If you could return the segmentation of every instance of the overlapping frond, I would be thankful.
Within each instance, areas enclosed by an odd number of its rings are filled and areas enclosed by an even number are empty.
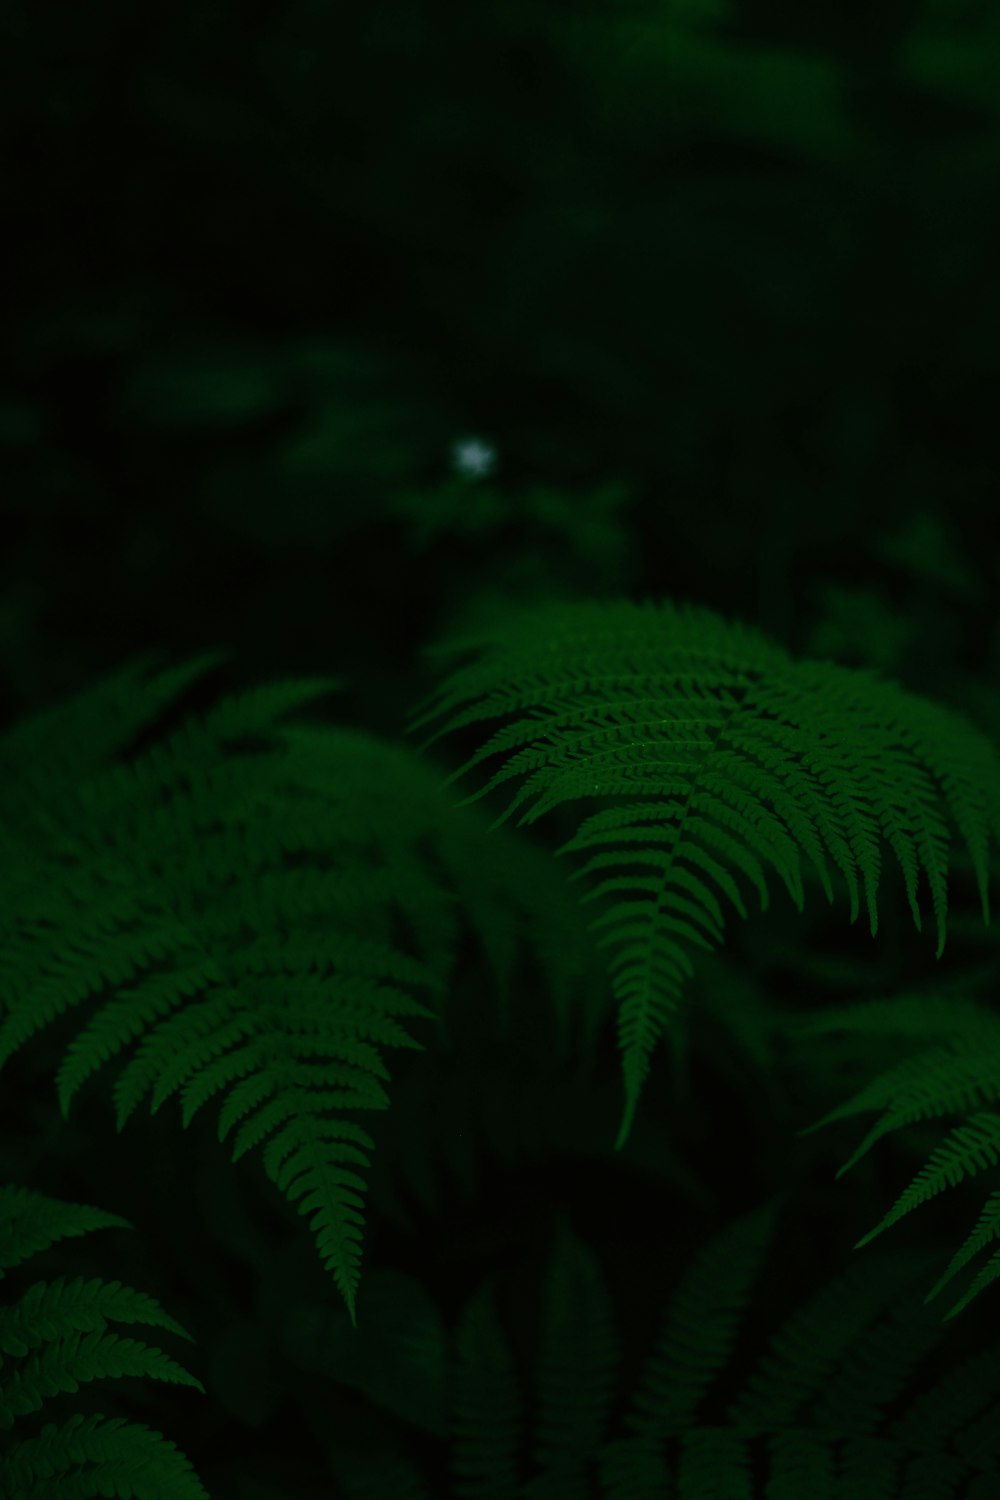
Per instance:
[[[278,721],[337,685],[331,680],[274,683],[232,695],[127,760],[105,761],[129,736],[110,737],[108,690],[75,700],[70,718],[83,774],[74,782],[68,745],[18,776],[22,748],[45,743],[45,733],[14,731],[15,750],[0,742],[11,771],[0,821],[18,852],[0,871],[0,1066],[44,1027],[89,1001],[91,1010],[65,1050],[55,1081],[62,1113],[97,1070],[127,1053],[112,1090],[119,1130],[147,1097],[153,1113],[176,1094],[185,1126],[213,1098],[220,1099],[219,1139],[233,1134],[233,1159],[261,1146],[267,1176],[311,1223],[320,1253],[354,1316],[372,1136],[345,1113],[386,1109],[389,1075],[382,1054],[391,1047],[423,1049],[404,1024],[437,1016],[416,994],[440,995],[455,958],[463,919],[479,939],[502,1000],[522,942],[532,942],[550,985],[565,1042],[569,1040],[569,1001],[584,955],[565,935],[576,905],[513,840],[498,860],[483,860],[479,820],[450,807],[432,771],[413,754],[358,731]],[[132,733],[195,673],[195,667],[171,672],[152,686],[123,677],[115,701],[136,691],[138,706],[110,716]],[[60,792],[56,803],[47,801],[48,772]]]
[[[854,922],[863,899],[874,936],[884,844],[896,856],[915,925],[922,928],[918,886],[922,874],[930,894],[940,957],[945,943],[951,817],[970,856],[987,922],[989,840],[1000,837],[1000,759],[991,743],[959,715],[863,670],[795,659],[757,631],[704,609],[661,601],[537,605],[479,635],[446,643],[436,655],[474,651],[474,660],[453,670],[422,706],[410,729],[443,720],[424,744],[498,716],[511,718],[467,759],[450,781],[500,754],[503,764],[465,803],[515,779],[519,787],[497,824],[521,808],[519,824],[529,824],[564,803],[593,798],[603,803],[559,850],[587,856],[573,877],[591,880],[586,899],[604,902],[592,926],[610,952],[608,966],[617,1003],[626,1103],[617,1146],[628,1136],[652,1051],[676,1009],[696,951],[716,948],[723,940],[727,906],[746,916],[743,887],[754,886],[763,909],[769,904],[767,877],[776,873],[801,911],[804,898],[802,856],[832,901],[831,862],[846,885]]]
[[[419,1424],[446,1442],[453,1494],[467,1500],[656,1500],[706,1500],[710,1496],[768,1496],[772,1500],[944,1500],[959,1495],[985,1500],[1000,1487],[1000,1350],[995,1343],[957,1359],[942,1353],[940,1325],[921,1304],[918,1287],[933,1254],[883,1251],[816,1289],[804,1302],[771,1312],[761,1332],[749,1333],[759,1319],[760,1282],[786,1202],[780,1196],[726,1225],[696,1252],[666,1303],[633,1387],[623,1390],[617,1321],[599,1260],[564,1222],[558,1224],[538,1300],[536,1335],[528,1349],[512,1339],[497,1278],[489,1276],[459,1312],[446,1367],[441,1368],[442,1323],[412,1279],[397,1282],[392,1300],[395,1319],[434,1352],[431,1360],[413,1358],[413,1338],[401,1343],[397,1357],[379,1329],[370,1352],[361,1334],[362,1383],[345,1367],[343,1376],[381,1410],[408,1411],[407,1389],[427,1386],[450,1413],[445,1423]],[[346,1493],[366,1494],[373,1463],[338,1446],[330,1450],[331,1467]],[[334,1378],[325,1350],[338,1342],[334,1328],[314,1325],[318,1310],[300,1318],[302,1336]],[[395,1458],[383,1468],[403,1494],[424,1493],[418,1463]]]
[[[863,1247],[912,1210],[965,1179],[1000,1166],[1000,1013],[986,1004],[949,997],[946,1003],[935,1004],[933,995],[903,994],[886,1001],[834,1007],[801,1018],[789,1029],[801,1036],[819,1037],[846,1034],[867,1043],[883,1034],[931,1043],[907,1052],[898,1063],[878,1073],[856,1094],[799,1133],[806,1134],[856,1114],[878,1111],[882,1114],[837,1173],[841,1177],[885,1135],[924,1120],[957,1114],[964,1120],[950,1130],[880,1222],[857,1242],[855,1249]],[[927,1297],[930,1302],[967,1263],[994,1241],[1000,1241],[1000,1191],[992,1191],[977,1222]],[[981,1291],[1000,1276],[1000,1243],[945,1317],[954,1317]]]
[[[185,1339],[192,1337],[151,1296],[115,1281],[58,1278],[34,1283],[17,1300],[0,1306],[0,1491],[6,1500],[65,1500],[69,1496],[117,1496],[127,1500],[207,1500],[207,1494],[185,1456],[161,1434],[141,1424],[101,1415],[72,1414],[61,1422],[47,1422],[37,1431],[18,1433],[20,1420],[44,1410],[53,1401],[99,1379],[134,1376],[203,1388],[200,1382],[159,1348],[109,1330],[108,1323],[160,1326]],[[0,1186],[0,1276],[61,1239],[105,1227],[130,1227],[128,1221],[86,1205],[58,1201],[23,1187]]]

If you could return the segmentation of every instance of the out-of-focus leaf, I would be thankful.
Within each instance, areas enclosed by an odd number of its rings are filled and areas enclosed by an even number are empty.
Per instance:
[[[903,40],[898,57],[898,69],[905,79],[952,102],[971,107],[995,118],[1000,117],[1000,13],[992,6],[989,11],[962,24],[961,13],[930,15]]]
[[[258,348],[238,349],[208,346],[185,353],[164,355],[134,368],[119,396],[119,414],[131,422],[152,427],[187,427],[191,428],[239,426],[254,421],[280,407],[284,394],[276,372],[268,364],[265,350]]]
[[[635,126],[644,133],[662,128],[679,138],[726,138],[767,147],[814,162],[854,165],[865,143],[848,119],[843,69],[833,58],[719,39],[667,23],[653,22],[614,24],[588,19],[573,23],[567,38],[567,52],[589,76],[615,127]]]

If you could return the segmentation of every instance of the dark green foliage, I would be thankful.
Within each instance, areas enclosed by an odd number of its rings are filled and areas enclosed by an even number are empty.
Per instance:
[[[858,1113],[883,1108],[883,1115],[840,1169],[838,1177],[849,1170],[886,1133],[936,1116],[962,1114],[965,1122],[951,1131],[876,1227],[858,1241],[858,1249],[933,1196],[973,1175],[1000,1165],[1000,1111],[976,1107],[1000,1099],[1000,1017],[995,1008],[959,998],[901,994],[885,1001],[829,1009],[790,1024],[796,1035],[814,1037],[840,1033],[867,1041],[890,1038],[908,1045],[900,1061],[871,1080],[856,1096],[832,1110],[802,1134]],[[934,1298],[969,1261],[1000,1235],[1000,1188],[992,1191],[978,1221],[926,1298]],[[951,1318],[1000,1274],[1000,1250],[996,1250],[946,1316]],[[918,1051],[917,1039],[936,1044]]]
[[[74,1408],[65,1468],[30,1482],[51,1500],[129,1487],[84,1454],[169,1432],[215,1500],[456,1500],[460,1490],[619,1500],[995,1500],[997,1185],[996,929],[984,925],[1000,736],[1000,561],[996,533],[1000,38],[995,0],[478,0],[218,0],[210,6],[6,2],[0,16],[9,300],[0,331],[0,1176],[54,1205],[115,1204],[139,1229],[119,1241],[121,1283],[147,1287],[194,1333],[206,1399],[183,1384],[131,1375],[52,1396]],[[525,698],[454,730],[426,761],[399,742],[408,713],[435,684],[428,641],[478,641],[463,680],[494,671],[518,617]],[[579,611],[624,625],[612,712],[592,671],[566,700],[546,699],[531,621]],[[102,1287],[101,1235],[41,1247],[49,1286]],[[497,771],[518,803],[506,827],[452,802]],[[50,1399],[0,1437],[0,1458],[23,1463],[49,1417]],[[700,722],[685,747],[634,712],[642,695]],[[666,618],[692,641],[691,676],[646,635]],[[49,1208],[18,1216],[20,1245],[42,1244]],[[785,1201],[765,1256],[760,1204]],[[888,1313],[895,1278],[917,1313]],[[5,1358],[0,1380],[51,1347]],[[599,794],[573,780],[600,763]]]
[[[626,1396],[622,1422],[612,1421],[612,1405],[620,1390],[620,1356],[613,1307],[599,1261],[564,1221],[555,1227],[527,1371],[519,1368],[499,1314],[497,1286],[485,1282],[463,1308],[451,1335],[419,1286],[406,1278],[385,1279],[379,1289],[380,1321],[397,1336],[378,1345],[378,1364],[369,1364],[367,1349],[354,1360],[322,1308],[300,1309],[286,1327],[287,1344],[298,1364],[360,1386],[374,1405],[425,1425],[412,1405],[418,1394],[436,1408],[430,1429],[448,1437],[454,1500],[712,1500],[719,1495],[832,1500],[918,1500],[962,1494],[984,1500],[1000,1483],[1000,1360],[996,1350],[966,1359],[942,1358],[940,1325],[923,1310],[913,1284],[927,1268],[927,1254],[882,1253],[815,1292],[764,1332],[763,1348],[748,1344],[745,1327],[764,1263],[788,1207],[775,1202],[733,1221],[699,1250],[658,1314],[637,1384]],[[330,1449],[330,1462],[347,1496],[427,1495],[416,1467],[398,1451],[379,1455]],[[746,1371],[733,1388],[731,1371]]]
[[[233,1161],[261,1144],[267,1177],[305,1214],[355,1330],[366,1188],[375,1139],[346,1113],[390,1107],[383,1048],[424,1049],[399,1020],[436,1024],[441,1050],[462,1042],[464,1021],[444,1004],[464,931],[473,937],[496,984],[496,1039],[515,1043],[527,1024],[511,987],[523,945],[541,967],[563,1066],[583,1035],[583,1087],[591,1087],[602,1008],[592,981],[599,966],[552,864],[520,837],[450,804],[432,767],[364,732],[281,720],[336,684],[292,681],[232,694],[165,736],[145,733],[158,714],[214,660],[147,677],[141,663],[9,735],[0,750],[7,772],[0,1053],[5,1061],[80,1004],[98,1002],[68,1045],[55,1077],[62,1116],[93,1073],[131,1047],[113,1090],[118,1130],[148,1095],[152,1112],[179,1093],[184,1127],[219,1092],[218,1140],[235,1130]],[[534,796],[522,824],[577,797],[646,798],[592,814],[560,851],[610,845],[580,872],[636,862],[632,844],[648,844],[652,877],[604,879],[596,894],[645,892],[645,901],[616,900],[614,937],[628,961],[608,964],[629,1088],[623,1143],[651,1052],[694,969],[686,949],[722,943],[721,894],[747,918],[738,880],[754,883],[766,908],[765,868],[776,869],[803,914],[802,851],[831,901],[827,854],[840,870],[857,919],[862,890],[875,937],[882,837],[895,852],[918,930],[917,876],[926,875],[943,952],[951,814],[987,917],[988,838],[998,831],[998,764],[991,744],[957,715],[861,671],[797,661],[761,636],[702,610],[622,604],[554,606],[514,619],[480,641],[481,659],[447,678],[428,712],[454,731],[501,713],[519,714],[454,774],[500,751],[515,752],[484,790],[520,773],[530,776],[507,813]],[[599,1470],[604,1493],[625,1500],[675,1489],[680,1500],[750,1489],[766,1433],[771,1493],[790,1496],[803,1478],[824,1496],[864,1470],[872,1495],[909,1495],[958,1473],[967,1455],[912,1454],[872,1424],[887,1400],[936,1328],[935,1318],[874,1333],[865,1376],[832,1373],[862,1333],[835,1282],[767,1358],[722,1423],[698,1416],[713,1376],[725,1368],[771,1222],[769,1214],[742,1219],[707,1250],[680,1286],[621,1438],[603,1441],[618,1358],[613,1312],[594,1261],[560,1228],[540,1322],[534,1435],[525,1451],[523,1391],[489,1284],[463,1308],[449,1360],[430,1308],[386,1324],[386,1346],[412,1350],[409,1374],[357,1351],[317,1338],[314,1313],[288,1328],[291,1349],[451,1446],[453,1496],[586,1500]],[[975,1107],[1000,1089],[994,1016],[983,1007],[900,998],[803,1022],[799,1037],[834,1027],[928,1039],[945,1030],[949,1045],[909,1056],[826,1120],[883,1104],[888,1111],[846,1166],[886,1132],[947,1109],[971,1114],[874,1231],[999,1154],[994,1114]],[[9,1422],[86,1371],[177,1376],[171,1361],[122,1348],[107,1360],[98,1334],[119,1305],[94,1281],[69,1288],[78,1333],[65,1377],[59,1356],[5,1393]],[[330,1456],[349,1494],[422,1493],[420,1477],[401,1452]],[[529,1128],[573,1148],[570,1121],[581,1106],[554,1076],[525,1107]],[[14,1218],[9,1263],[63,1234],[118,1221],[75,1208],[69,1217]],[[135,1438],[79,1418],[51,1463],[112,1462]],[[715,1002],[716,1013],[758,1063],[781,1016]],[[472,1128],[487,1096],[454,1093],[446,1071],[437,1088],[443,1135]],[[435,1127],[425,1123],[397,1153],[396,1174],[425,1185]],[[525,1149],[515,1106],[494,1107],[493,1150]],[[935,1293],[996,1231],[995,1195]],[[881,1309],[878,1273],[849,1280],[863,1322]],[[469,1137],[445,1158],[474,1185],[479,1150]],[[508,1084],[522,1090],[532,1060],[510,1054]],[[965,1304],[997,1274],[995,1256],[957,1306]],[[45,1466],[25,1438],[9,1462]],[[410,1102],[410,1119],[430,1122],[431,1108]],[[7,1350],[26,1354],[29,1344],[10,1330]],[[456,1081],[480,1067],[469,1051]]]
[[[279,727],[278,718],[330,689],[327,682],[282,683],[233,696],[128,760],[105,763],[205,662],[145,681],[133,671],[15,733],[5,748],[10,811],[0,821],[8,853],[3,880],[0,1063],[73,1007],[100,1000],[67,1049],[55,1079],[62,1116],[90,1076],[129,1047],[133,1049],[112,1090],[118,1131],[148,1095],[152,1112],[179,1093],[184,1125],[220,1091],[219,1141],[234,1132],[233,1161],[263,1142],[266,1175],[310,1220],[321,1255],[352,1312],[360,1269],[363,1199],[373,1137],[343,1113],[387,1108],[383,1047],[423,1048],[399,1022],[436,1015],[410,991],[441,992],[455,958],[461,914],[484,948],[503,1005],[521,940],[527,935],[550,985],[565,1054],[589,984],[574,937],[573,910],[542,861],[509,840],[484,859],[478,822],[450,809],[432,773],[407,753],[360,732],[318,727]]]
[[[184,1456],[162,1435],[139,1423],[76,1412],[61,1422],[27,1423],[22,1420],[50,1410],[47,1403],[100,1379],[134,1377],[189,1385],[204,1393],[203,1385],[162,1351],[139,1340],[108,1331],[108,1323],[153,1325],[185,1338],[192,1337],[152,1297],[115,1281],[56,1278],[32,1283],[18,1299],[0,1306],[0,1491],[5,1500],[68,1500],[72,1497],[115,1496],[125,1500],[207,1500],[207,1493]],[[26,1188],[5,1186],[0,1189],[0,1276],[62,1239],[107,1227],[130,1227],[125,1219],[82,1204],[60,1202]]]
[[[425,744],[485,719],[516,715],[464,763],[455,777],[500,753],[507,759],[471,801],[516,776],[523,784],[497,823],[528,802],[518,824],[529,824],[564,802],[587,798],[603,804],[558,851],[590,853],[574,879],[603,873],[584,899],[615,898],[592,924],[612,951],[609,967],[619,1013],[626,1100],[617,1146],[628,1137],[651,1052],[674,1012],[682,985],[693,973],[691,949],[711,949],[723,942],[723,899],[747,918],[740,882],[752,884],[767,909],[767,867],[779,875],[800,912],[804,905],[803,852],[832,902],[828,856],[840,870],[857,920],[861,885],[874,938],[883,841],[888,843],[902,871],[913,921],[921,929],[917,878],[926,876],[937,930],[937,958],[945,945],[950,816],[971,856],[986,922],[989,840],[1000,837],[1000,759],[989,739],[958,715],[864,671],[795,659],[761,634],[709,612],[668,602],[547,605],[499,621],[492,629],[447,643],[448,653],[476,650],[478,658],[450,674],[412,728],[444,716],[445,722]],[[642,871],[614,873],[631,864]]]

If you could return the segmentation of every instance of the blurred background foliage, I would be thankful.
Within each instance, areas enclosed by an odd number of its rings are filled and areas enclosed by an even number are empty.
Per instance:
[[[0,17],[9,303],[0,330],[0,714],[5,725],[152,647],[179,656],[231,645],[230,683],[317,671],[346,677],[343,720],[395,738],[432,677],[421,648],[511,599],[675,594],[753,621],[795,650],[879,668],[1000,730],[997,505],[1000,446],[1000,11],[988,0],[815,0],[476,0],[377,0],[217,0],[212,5],[5,0]],[[266,1365],[266,1337],[251,1326],[253,1277],[274,1251],[253,1240],[251,1173],[196,1237],[172,1212],[188,1190],[183,1173],[140,1182],[126,1134],[113,1173],[89,1145],[111,1118],[99,1109],[60,1148],[65,1173],[36,1183],[130,1215],[167,1254],[211,1358],[221,1415],[264,1425],[282,1398],[246,1389],[245,1364]],[[553,1189],[545,1168],[495,1168],[480,1189],[495,1226],[422,1241],[374,1229],[372,1258],[471,1288],[497,1222],[506,1255]],[[684,1259],[673,1227],[632,1255],[625,1224],[643,1224],[641,1157],[666,1159],[637,1134],[634,1188],[620,1161],[563,1169],[567,1195],[606,1205],[585,1222],[633,1290],[631,1367],[662,1265]],[[742,1125],[739,1203],[712,1181],[728,1212],[757,1201],[801,1116],[779,1104],[775,1083],[756,1084]],[[805,992],[806,926],[777,924],[737,936],[729,995],[743,974],[747,1049],[758,1050],[752,960],[790,965],[789,989]],[[830,1231],[847,1198],[828,1186],[840,1143],[824,1159],[815,1236],[833,1260],[868,1226],[863,1205]],[[733,1141],[698,1114],[699,1074],[682,1140],[710,1181]],[[205,1428],[222,1493],[250,1494],[240,1431]],[[25,1075],[5,1128],[57,1127],[40,1081]],[[860,983],[874,951],[851,930],[837,952]],[[219,1205],[233,1170],[223,1164],[200,1193]],[[866,1163],[862,1184],[873,1209],[885,1186]],[[689,1156],[668,1170],[693,1200]],[[684,1245],[709,1222],[685,1207]],[[211,1266],[226,1242],[225,1294]],[[294,1274],[314,1276],[304,1238]],[[154,1148],[165,1163],[174,1121]]]
[[[1000,24],[995,6],[968,0],[895,0],[869,7],[748,0],[453,3],[413,0],[359,7],[302,1],[130,7],[7,1],[1,20],[8,226],[15,253],[0,392],[4,525],[0,603],[0,692],[9,718],[151,643],[184,652],[221,639],[237,646],[237,672],[337,666],[353,676],[357,711],[373,728],[397,728],[424,639],[488,597],[675,591],[753,618],[797,648],[846,653],[953,687],[955,671],[996,665],[995,549],[988,545],[998,464]],[[488,447],[492,467],[455,469],[456,443]]]

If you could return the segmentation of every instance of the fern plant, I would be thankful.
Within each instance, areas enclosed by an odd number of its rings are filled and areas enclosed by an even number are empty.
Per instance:
[[[350,1114],[388,1108],[386,1048],[425,1049],[402,1022],[439,1027],[464,925],[484,950],[504,1011],[519,950],[531,948],[555,1007],[563,1052],[576,1029],[592,1049],[603,1013],[572,905],[541,851],[450,801],[433,766],[362,731],[280,721],[338,685],[334,679],[277,683],[235,694],[129,755],[136,736],[221,657],[217,654],[157,674],[145,660],[5,735],[0,750],[7,793],[0,817],[0,1066],[47,1026],[89,1000],[98,1002],[68,1045],[55,1077],[61,1113],[101,1067],[132,1047],[113,1088],[118,1130],[147,1096],[152,1112],[177,1093],[184,1125],[217,1094],[219,1141],[234,1133],[233,1160],[261,1146],[266,1176],[310,1220],[321,1257],[354,1318],[372,1137]],[[945,940],[951,820],[958,828],[988,921],[988,842],[1000,827],[1000,765],[991,743],[958,715],[863,672],[796,660],[758,633],[692,607],[617,604],[537,606],[445,651],[480,645],[480,659],[450,675],[415,725],[445,716],[432,740],[500,713],[515,715],[454,774],[508,751],[504,766],[467,803],[515,775],[525,779],[506,816],[531,799],[521,824],[581,797],[604,802],[559,850],[588,856],[575,877],[598,877],[586,900],[612,898],[591,927],[606,948],[624,1066],[626,1104],[615,1146],[627,1140],[652,1051],[675,1011],[695,953],[723,942],[723,900],[744,916],[747,883],[768,906],[767,870],[777,872],[801,912],[806,888],[801,855],[831,901],[833,860],[857,918],[863,898],[874,936],[883,842],[895,854],[918,931],[920,875],[928,885],[940,958]]]
[[[766,1494],[772,1500],[946,1500],[990,1500],[1000,1485],[1000,1344],[958,1358],[940,1349],[941,1325],[927,1314],[913,1288],[929,1261],[928,1253],[884,1253],[821,1286],[796,1308],[768,1313],[762,1348],[742,1336],[784,1205],[780,1197],[730,1222],[695,1254],[668,1299],[632,1390],[621,1390],[622,1348],[614,1305],[598,1258],[561,1217],[557,1220],[533,1340],[523,1365],[507,1333],[494,1276],[479,1285],[451,1328],[416,1280],[394,1273],[373,1274],[364,1294],[373,1298],[373,1343],[345,1344],[338,1312],[309,1304],[293,1305],[286,1316],[284,1343],[291,1358],[312,1375],[347,1382],[374,1407],[433,1437],[447,1450],[451,1500],[703,1500]],[[328,1443],[329,1464],[343,1494],[353,1500],[396,1494],[426,1500],[434,1493],[416,1460],[386,1432],[385,1439],[352,1448],[339,1436]]]
[[[106,1377],[136,1376],[192,1386],[204,1393],[204,1386],[164,1352],[141,1341],[108,1331],[108,1323],[156,1325],[189,1340],[191,1335],[150,1296],[115,1281],[56,1278],[53,1282],[36,1281],[15,1301],[0,1305],[0,1493],[8,1500],[83,1500],[87,1497],[116,1496],[124,1500],[207,1500],[207,1493],[184,1455],[168,1440],[143,1424],[99,1415],[72,1414],[60,1423],[48,1422],[37,1431],[20,1432],[24,1419],[42,1411],[50,1400]],[[108,1227],[132,1227],[127,1220],[87,1205],[62,1202],[24,1187],[4,1186],[0,1188],[0,1277],[60,1240]]]
[[[497,755],[502,766],[463,803],[473,802],[509,780],[520,785],[495,827],[522,807],[518,825],[530,825],[552,809],[588,798],[603,803],[557,851],[587,856],[573,877],[594,882],[583,900],[605,902],[592,926],[611,953],[608,964],[617,1013],[625,1098],[616,1149],[629,1135],[653,1049],[673,1017],[696,950],[715,950],[724,940],[725,903],[746,918],[745,887],[755,887],[763,910],[768,906],[767,872],[777,873],[800,912],[804,903],[803,855],[830,902],[835,898],[829,859],[846,885],[853,923],[864,900],[873,937],[878,929],[877,897],[885,843],[899,864],[915,926],[923,929],[917,886],[924,876],[937,931],[936,957],[945,949],[951,816],[970,857],[987,923],[989,840],[1000,836],[1000,759],[989,740],[958,714],[864,670],[798,659],[754,629],[688,604],[620,602],[540,604],[432,649],[437,657],[473,652],[473,660],[452,670],[419,706],[409,732],[443,719],[420,748],[482,721],[509,717],[448,779],[452,781]]]
[[[888,1133],[941,1115],[961,1114],[964,1121],[952,1128],[876,1226],[856,1242],[861,1249],[907,1214],[944,1190],[1000,1163],[1000,1013],[980,1001],[913,993],[858,1004],[828,1007],[816,1014],[785,1022],[786,1029],[797,1037],[828,1038],[840,1032],[865,1044],[886,1038],[905,1039],[911,1045],[899,1061],[880,1072],[853,1096],[799,1133],[805,1136],[827,1125],[869,1111],[882,1110],[880,1118],[836,1174],[840,1178]],[[975,1225],[925,1298],[930,1302],[976,1256],[1000,1237],[1000,1188],[993,1188]],[[951,1319],[1000,1274],[1000,1247],[996,1248],[945,1316]],[[932,1044],[919,1049],[914,1044],[918,1038]]]
[[[549,862],[511,840],[484,862],[482,828],[443,797],[435,774],[410,752],[356,731],[278,721],[337,685],[333,680],[285,682],[232,695],[129,758],[122,756],[138,731],[219,658],[208,657],[150,677],[146,661],[13,731],[0,744],[6,796],[0,816],[0,1066],[46,1026],[87,1001],[99,1001],[66,1049],[55,1079],[64,1118],[78,1092],[103,1065],[134,1047],[112,1090],[118,1131],[147,1096],[153,1113],[179,1093],[183,1125],[220,1093],[219,1140],[234,1132],[233,1160],[262,1145],[266,1175],[311,1221],[319,1252],[352,1313],[360,1270],[363,1198],[373,1139],[348,1113],[387,1108],[385,1049],[423,1047],[401,1023],[439,1018],[415,993],[440,997],[453,964],[464,920],[486,952],[502,1003],[521,944],[529,942],[561,1020],[560,1041],[571,1046],[569,998],[587,993],[571,897],[548,877]]]

